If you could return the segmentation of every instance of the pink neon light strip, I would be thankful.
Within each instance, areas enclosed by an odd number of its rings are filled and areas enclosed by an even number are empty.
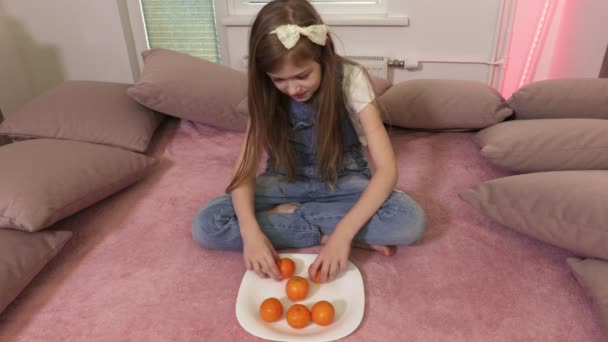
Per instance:
[[[540,53],[539,47],[541,38],[546,28],[550,10],[555,4],[557,0],[545,0],[545,2],[542,13],[539,19],[532,44],[526,60],[526,63],[519,82],[519,87],[521,87],[529,82],[531,78],[533,73],[532,68]]]

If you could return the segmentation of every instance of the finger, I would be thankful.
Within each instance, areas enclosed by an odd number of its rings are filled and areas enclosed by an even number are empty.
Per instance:
[[[317,277],[317,273],[320,277],[320,266],[321,260],[317,257],[314,262],[310,265],[307,271],[308,273],[309,279],[310,279],[314,282]],[[319,281],[321,281],[320,279],[319,277]]]
[[[319,270],[321,262],[322,262],[320,258],[317,255],[317,257],[309,267],[309,276],[313,278],[314,280],[314,277]]]
[[[245,263],[246,269],[248,270],[252,270],[253,268],[252,264],[250,260],[246,260]]]
[[[320,279],[323,284],[329,280],[328,274],[329,276],[329,266],[330,266],[328,262],[324,262],[321,267],[321,271],[320,269],[321,275]]]
[[[266,268],[268,275],[277,280],[281,280],[281,274],[276,263],[275,259],[271,257],[270,257],[265,260],[267,265],[266,264]]]
[[[267,277],[264,274],[261,269],[261,265],[257,262],[254,262],[253,267],[254,270],[257,275],[263,278]]]
[[[334,280],[338,272],[339,265],[338,262],[334,262],[329,265],[328,278],[329,281]]]
[[[280,256],[278,252],[273,248],[271,248],[274,260],[275,260],[275,262],[279,260],[280,258]]]

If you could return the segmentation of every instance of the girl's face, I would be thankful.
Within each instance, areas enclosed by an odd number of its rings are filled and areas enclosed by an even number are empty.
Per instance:
[[[291,60],[287,59],[282,65],[271,72],[266,73],[278,90],[295,100],[301,102],[309,100],[319,88],[321,80],[321,65],[312,59],[296,65]]]

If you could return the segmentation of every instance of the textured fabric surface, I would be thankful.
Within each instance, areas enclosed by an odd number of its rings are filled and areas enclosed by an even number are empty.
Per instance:
[[[33,233],[21,232],[9,229],[0,229],[0,313],[8,305],[31,280],[62,248],[72,235],[70,231],[49,231]]]
[[[125,94],[130,84],[89,81],[66,81],[30,101],[20,110],[9,117],[0,126],[0,135],[4,134],[18,140],[34,138],[53,138],[98,143],[140,152],[144,152],[147,148],[156,129],[164,116],[137,103]]]
[[[608,120],[594,119],[543,119],[541,120],[515,120],[499,123],[484,129],[477,133],[475,137],[481,148],[481,154],[495,163],[511,171],[520,173],[529,172],[571,170],[587,170],[608,169]]]
[[[568,118],[587,118],[608,119],[608,79],[584,79],[564,79],[544,80],[531,83],[518,89],[507,101],[509,107],[513,109],[518,119]]]
[[[101,145],[63,140],[45,139],[37,139],[13,143],[0,148],[0,228],[12,228],[31,232],[40,230],[118,191],[145,176],[158,161],[153,158],[137,153]]]
[[[608,171],[604,170],[594,171],[563,171],[532,173],[496,179],[475,186],[461,193],[461,197],[473,207],[498,222],[537,239],[589,256],[608,259],[608,187]]]
[[[166,49],[156,48],[142,52],[144,64],[142,72],[138,82],[127,90],[127,94],[143,105],[163,113],[176,117],[187,119],[225,129],[240,131],[245,130],[247,118],[244,114],[237,112],[236,107],[247,96],[247,78],[245,74],[217,63],[211,62],[182,53]]]
[[[203,250],[191,238],[191,221],[202,205],[222,192],[228,181],[243,135],[184,122],[175,127],[172,119],[153,149],[161,163],[150,176],[121,193],[61,222],[57,227],[75,232],[71,242],[0,317],[0,341],[261,341],[245,331],[237,322],[235,311],[236,297],[245,270],[241,252]],[[400,175],[397,187],[411,195],[428,213],[429,227],[422,241],[411,247],[400,248],[394,257],[385,257],[370,251],[354,249],[350,259],[361,270],[365,288],[365,313],[360,326],[343,341],[545,342],[600,342],[606,340],[592,302],[575,280],[564,261],[571,254],[491,222],[458,198],[458,193],[480,182],[508,174],[493,166],[481,156],[469,133],[413,133],[395,129],[391,133],[398,159]],[[298,252],[315,253],[319,248],[313,247]]]
[[[456,130],[477,129],[486,127],[502,121],[512,114],[502,97],[496,90],[481,82],[460,80],[414,79],[395,84],[377,99],[384,107],[388,116],[388,122],[392,125],[407,128],[443,130]]]
[[[567,262],[580,284],[587,290],[589,295],[593,298],[602,317],[605,329],[608,333],[608,261],[596,259],[587,259],[583,260],[576,258],[568,258]]]

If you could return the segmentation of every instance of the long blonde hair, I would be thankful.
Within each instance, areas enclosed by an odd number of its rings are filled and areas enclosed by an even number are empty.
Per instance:
[[[344,148],[342,139],[341,112],[344,107],[344,97],[337,70],[339,63],[349,63],[349,61],[336,54],[333,42],[329,35],[325,46],[319,46],[302,36],[295,47],[288,50],[281,44],[276,35],[269,33],[280,25],[291,24],[303,26],[323,24],[321,17],[311,4],[305,0],[274,0],[263,7],[258,14],[252,26],[249,43],[248,84],[248,103],[250,124],[242,160],[225,192],[229,192],[237,187],[248,177],[255,174],[262,152],[266,152],[273,162],[271,166],[274,170],[281,168],[286,170],[288,180],[293,181],[295,177],[295,157],[288,139],[290,124],[288,110],[288,98],[276,88],[267,74],[286,60],[298,63],[304,61],[314,60],[321,65],[322,77],[315,101],[316,107],[317,138],[316,147],[319,163],[318,167],[322,180],[329,183],[333,181],[342,167]]]

